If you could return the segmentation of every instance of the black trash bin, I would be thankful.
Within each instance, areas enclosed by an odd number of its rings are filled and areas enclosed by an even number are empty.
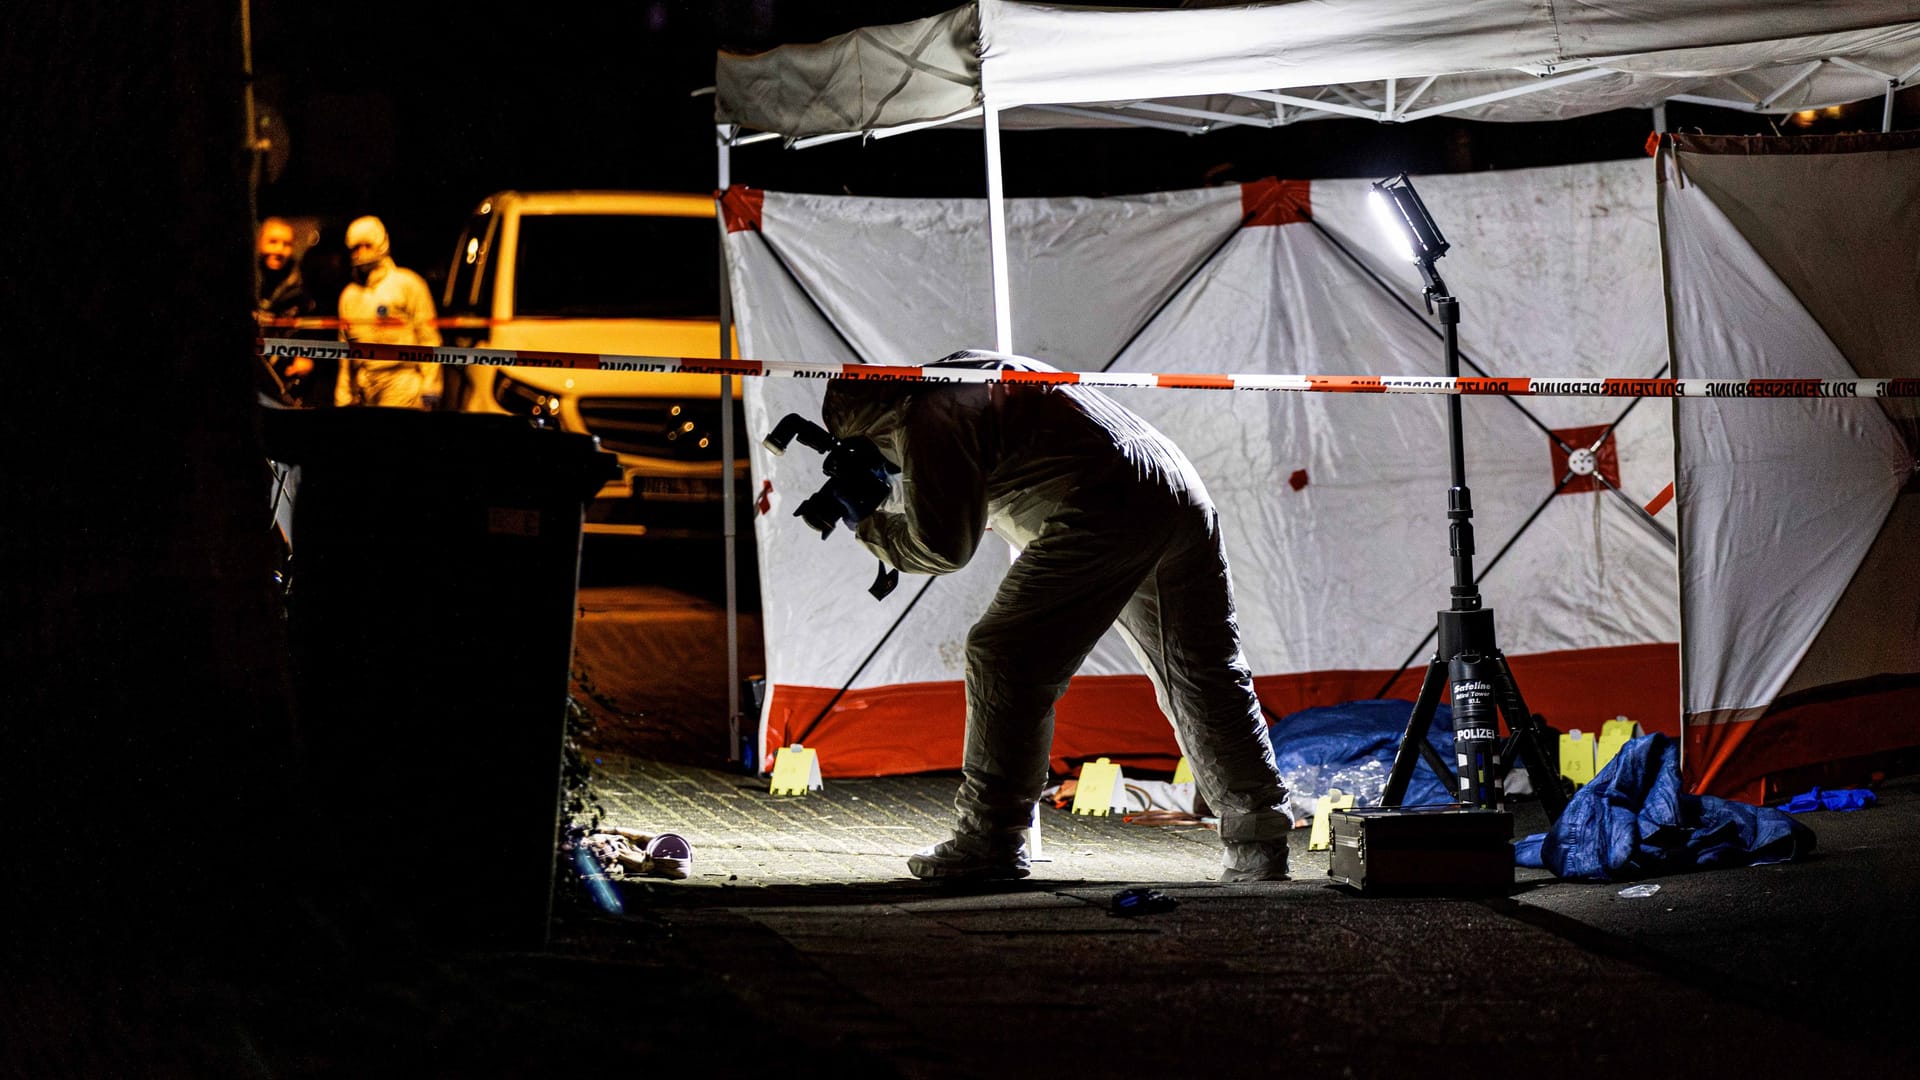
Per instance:
[[[341,860],[347,886],[411,933],[438,940],[536,946],[546,941],[554,868],[584,504],[619,468],[591,437],[538,428],[516,417],[374,408],[269,411],[265,435],[270,457],[297,466],[287,607],[294,682],[319,822]]]

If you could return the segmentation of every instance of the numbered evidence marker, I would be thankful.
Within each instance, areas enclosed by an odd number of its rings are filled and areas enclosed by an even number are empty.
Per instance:
[[[1625,716],[1619,716],[1602,724],[1595,752],[1595,775],[1613,758],[1626,743],[1643,734],[1638,724]]]
[[[778,747],[769,792],[774,795],[804,795],[810,790],[822,790],[823,784],[816,752],[800,744]]]
[[[1344,793],[1337,789],[1329,789],[1328,794],[1317,797],[1310,832],[1308,851],[1331,850],[1330,825],[1330,813],[1336,809],[1352,809],[1356,797],[1350,793]]]
[[[1561,775],[1578,786],[1590,782],[1597,771],[1597,762],[1595,750],[1596,738],[1590,733],[1584,733],[1578,729],[1571,729],[1559,737],[1559,770]]]
[[[1093,762],[1082,765],[1071,810],[1072,814],[1107,815],[1116,809],[1125,809],[1126,803],[1123,774],[1119,765],[1112,763],[1108,758],[1102,757]]]

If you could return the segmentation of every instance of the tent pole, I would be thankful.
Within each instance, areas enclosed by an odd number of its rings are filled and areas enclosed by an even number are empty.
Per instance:
[[[740,698],[739,629],[737,591],[737,533],[735,457],[736,436],[732,403],[733,381],[731,375],[720,376],[722,522],[726,618],[728,738],[727,761],[740,761],[750,770],[757,764],[743,752]],[[732,310],[726,253],[726,225],[724,213],[715,214],[720,255],[718,281],[719,293],[719,357],[730,360],[733,329]],[[730,139],[735,129],[730,125],[716,126],[717,190],[724,193],[730,185]]]
[[[997,106],[983,102],[988,199],[989,237],[996,348],[1000,352],[1013,352],[1009,288],[1009,279],[1000,132]]]
[[[1653,128],[1656,133],[1666,133],[1668,129],[1666,101],[1662,100],[1654,105],[1652,111],[1652,120]]]
[[[1894,80],[1889,80],[1884,98],[1882,132],[1887,133],[1891,132],[1896,92],[1900,83]]]

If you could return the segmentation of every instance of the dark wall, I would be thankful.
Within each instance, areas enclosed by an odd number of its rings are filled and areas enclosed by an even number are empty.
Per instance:
[[[60,995],[103,971],[114,972],[115,993],[137,999],[138,976],[206,963],[210,955],[260,949],[285,886],[284,820],[300,798],[280,625],[270,583],[268,492],[252,397],[250,242],[237,3],[199,0],[163,5],[71,5],[34,1],[12,4],[0,26],[0,127],[8,226],[0,288],[8,389],[0,483],[0,563],[6,624],[0,698],[0,860],[6,866],[4,962],[12,988],[36,1003],[35,1018],[0,1035],[16,1051],[36,1038],[57,1039],[82,1005]]]

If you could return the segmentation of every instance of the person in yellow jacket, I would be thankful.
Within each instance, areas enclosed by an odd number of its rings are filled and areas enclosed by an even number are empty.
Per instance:
[[[429,287],[417,273],[395,264],[386,227],[378,217],[362,216],[349,224],[345,238],[351,262],[352,279],[343,287],[338,302],[342,341],[439,346],[442,340],[436,323],[437,313]],[[367,405],[420,409],[437,408],[444,383],[438,365],[402,361],[351,359],[342,362],[335,392],[336,405]]]
[[[825,428],[839,440],[868,438],[897,473],[897,491],[881,507],[852,523],[857,539],[892,567],[907,573],[945,574],[967,565],[988,526],[1019,551],[987,611],[969,632],[966,656],[966,734],[954,836],[908,858],[909,871],[921,878],[1020,878],[1031,872],[1026,842],[1034,806],[1046,782],[1056,700],[1106,629],[1115,624],[1145,670],[1195,775],[1200,795],[1219,817],[1223,848],[1221,880],[1283,879],[1287,871],[1288,801],[1239,641],[1229,570],[1214,506],[1191,463],[1173,442],[1135,414],[1087,386],[1009,383],[907,383],[837,379],[830,382],[821,407]],[[932,365],[1051,371],[1043,362],[1004,354],[966,350]]]

